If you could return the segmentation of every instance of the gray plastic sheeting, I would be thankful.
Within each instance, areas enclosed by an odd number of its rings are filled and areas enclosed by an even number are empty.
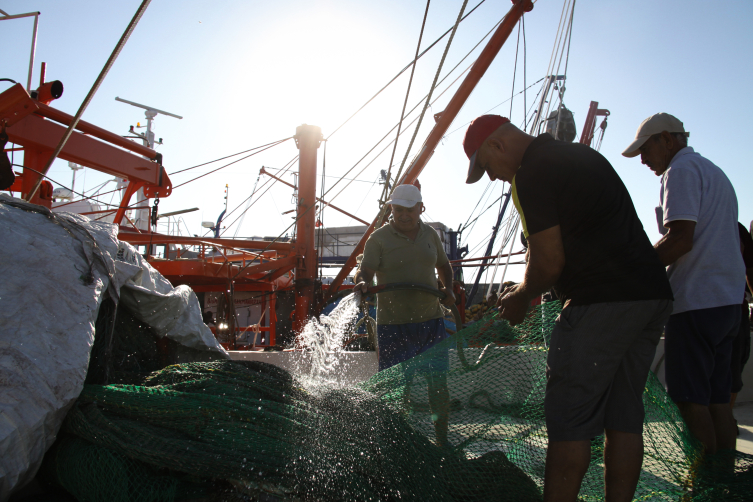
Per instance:
[[[67,412],[83,388],[94,338],[94,328],[100,303],[109,295],[133,311],[135,316],[152,327],[159,336],[166,336],[187,347],[227,355],[202,320],[198,298],[188,286],[174,287],[142,258],[134,247],[117,239],[117,227],[72,213],[51,213],[48,209],[2,194],[0,201],[0,501],[6,501],[13,492],[33,479],[47,450],[52,444]]]

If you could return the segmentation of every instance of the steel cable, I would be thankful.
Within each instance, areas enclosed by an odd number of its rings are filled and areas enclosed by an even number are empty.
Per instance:
[[[409,96],[415,71],[416,66],[415,62],[412,66],[408,85],[400,117],[397,128],[397,133],[393,144],[393,148],[387,171],[386,180],[383,192],[381,197],[385,200],[384,198],[389,189],[391,177],[391,172],[395,154],[397,147],[403,121],[405,117],[405,110],[407,106]],[[416,50],[416,55],[413,61],[417,60],[428,14],[430,5],[430,0],[427,0],[426,6]]]

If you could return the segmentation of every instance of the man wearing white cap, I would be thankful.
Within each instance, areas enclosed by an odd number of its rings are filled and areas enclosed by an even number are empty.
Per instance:
[[[388,224],[374,231],[366,242],[360,267],[355,277],[358,288],[365,292],[375,276],[378,285],[402,282],[419,283],[436,288],[436,271],[443,285],[440,289],[447,296],[440,302],[448,306],[454,304],[455,298],[452,289],[452,270],[437,231],[420,221],[420,215],[425,211],[420,191],[414,185],[399,185],[395,189],[390,200],[392,215]],[[422,291],[399,290],[380,293],[377,298],[378,365],[380,371],[413,358],[447,338],[443,320],[444,314],[437,297]],[[449,368],[446,354],[424,362],[429,384],[429,398],[434,420],[438,443],[444,446],[447,442],[449,397],[444,372]]]
[[[664,113],[658,113],[644,120],[638,128],[635,139],[622,154],[626,157],[641,156],[641,161],[662,179],[660,193],[662,224],[669,231],[655,244],[655,248],[667,271],[675,299],[674,309],[665,329],[665,370],[668,394],[677,404],[690,430],[704,444],[707,454],[724,449],[734,449],[736,441],[734,420],[729,404],[732,379],[730,367],[731,351],[740,320],[740,299],[744,295],[745,267],[741,256],[738,229],[738,206],[734,188],[722,170],[687,146],[688,133],[677,117]]]

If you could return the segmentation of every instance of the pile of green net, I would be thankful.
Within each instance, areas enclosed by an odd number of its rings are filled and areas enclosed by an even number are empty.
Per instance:
[[[382,372],[355,388],[304,384],[285,371],[263,363],[215,362],[173,365],[152,373],[131,374],[131,384],[87,385],[66,420],[58,442],[46,457],[43,473],[81,501],[262,500],[329,500],[540,501],[547,441],[543,409],[547,340],[560,307],[556,302],[533,308],[524,324],[512,328],[493,313],[420,356]],[[646,412],[644,431],[646,454],[635,500],[748,500],[753,490],[753,458],[738,452],[732,470],[722,461],[702,458],[700,445],[694,441],[659,382],[651,375],[644,397]],[[446,379],[450,397],[448,446],[437,446],[426,381],[438,378]],[[593,458],[579,495],[583,501],[603,500],[603,437],[592,440]],[[438,376],[425,362],[449,353],[450,368]]]

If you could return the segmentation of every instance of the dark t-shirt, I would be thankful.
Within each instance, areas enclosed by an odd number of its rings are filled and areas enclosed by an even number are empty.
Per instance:
[[[565,257],[564,268],[554,288],[560,300],[576,305],[609,302],[660,299],[673,299],[671,288],[664,267],[644,231],[626,188],[609,162],[600,154],[588,146],[557,141],[549,134],[541,134],[529,145],[513,182],[513,200],[519,212],[526,237],[560,224]]]

